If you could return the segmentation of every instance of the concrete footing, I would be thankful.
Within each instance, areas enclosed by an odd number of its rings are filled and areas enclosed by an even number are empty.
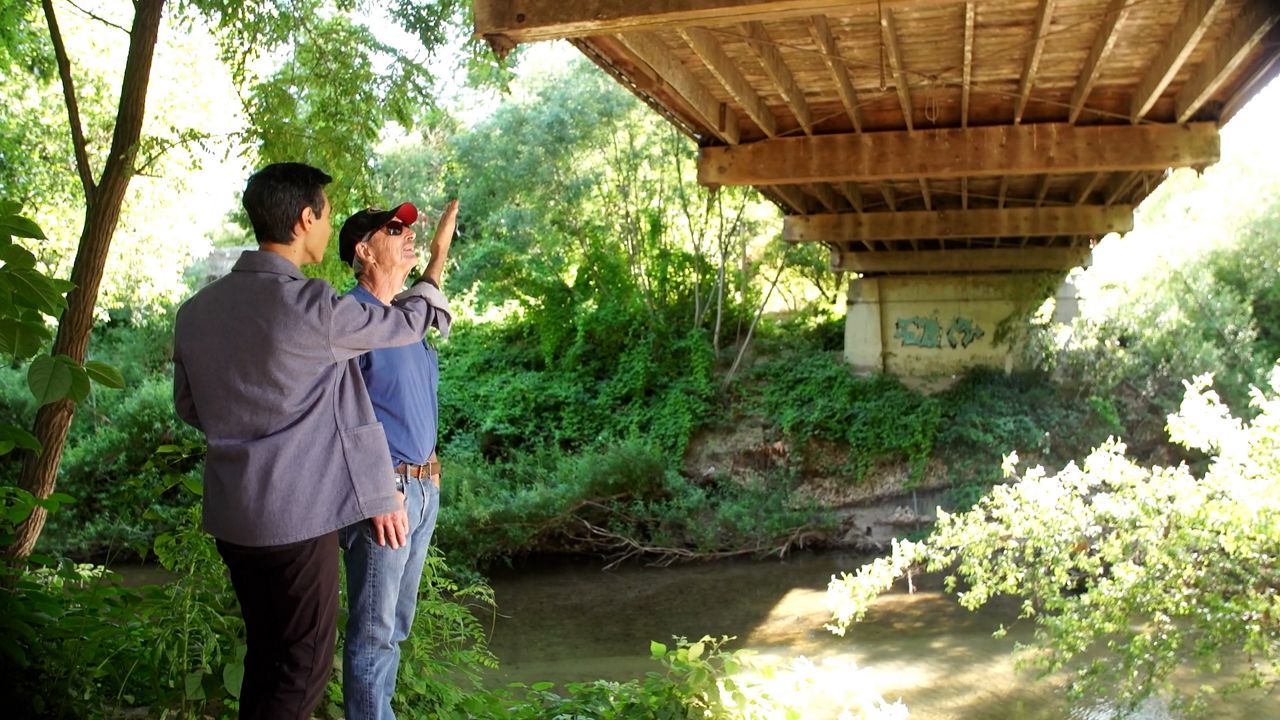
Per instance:
[[[1062,273],[1023,272],[1013,273],[893,275],[854,278],[849,281],[844,358],[859,372],[885,372],[907,379],[943,382],[973,367],[984,366],[1011,370],[1019,365],[1022,339],[1028,318],[1062,287]],[[1067,298],[1074,302],[1074,295],[1067,286]]]

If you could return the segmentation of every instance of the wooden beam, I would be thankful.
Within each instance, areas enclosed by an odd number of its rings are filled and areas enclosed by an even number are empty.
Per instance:
[[[1078,206],[1085,203],[1104,174],[1100,172],[1091,173],[1077,192],[1075,204]]]
[[[1046,173],[1042,176],[1037,192],[1035,203],[1035,207],[1041,207],[1046,199],[1051,182],[1051,175]]]
[[[1073,124],[1077,121],[1102,68],[1107,57],[1114,48],[1119,35],[1119,30],[1125,23],[1135,0],[1111,0],[1104,16],[1102,24],[1083,69],[1077,81],[1070,103],[1068,121]]]
[[[858,213],[863,213],[863,203],[861,193],[854,183],[844,182],[839,185],[841,192],[849,202],[852,208]]]
[[[855,89],[849,76],[848,68],[843,59],[840,48],[833,35],[825,16],[821,15],[814,15],[807,20],[810,33],[835,81],[838,94],[856,132],[862,132],[862,122]]]
[[[932,210],[932,199],[928,183],[925,178],[920,178],[919,183],[923,200],[926,210]]]
[[[1047,196],[1051,183],[1052,176],[1046,173],[1042,176],[1038,187],[1034,204],[1034,208],[1041,208]],[[1021,237],[1020,246],[1026,246],[1033,235],[1028,234]]]
[[[1013,121],[1015,125],[1020,123],[1033,86],[1040,59],[1042,55],[1056,0],[1040,0],[1034,27],[1034,37],[1031,49],[1026,59],[1020,81],[1019,95],[1016,102]]]
[[[1227,0],[1189,0],[1172,33],[1153,63],[1136,88],[1131,101],[1131,121],[1136,123],[1147,114],[1193,51],[1199,41],[1212,23],[1218,11],[1227,4]]]
[[[728,92],[768,137],[778,136],[778,131],[776,118],[748,81],[742,74],[736,63],[726,54],[714,34],[705,29],[692,27],[679,30],[681,35],[710,71],[718,79]]]
[[[877,183],[878,188],[887,206],[892,211],[896,211],[896,197],[892,187],[884,183]]]
[[[1215,123],[1194,123],[1186,126],[1164,125],[1076,126],[1065,124],[930,129],[911,133],[902,131],[779,138],[733,147],[703,147],[700,152],[698,179],[704,185],[765,185],[816,182],[907,180],[1055,173],[1060,174],[1112,171],[1164,170],[1169,167],[1208,165],[1219,160],[1219,136]]]
[[[1136,172],[1129,172],[1127,173],[1116,173],[1109,179],[1104,191],[1104,201],[1107,206],[1113,205],[1130,190],[1139,177],[1140,173]]]
[[[966,210],[969,208],[968,187],[968,178],[963,176],[960,180],[961,194],[961,207]]]
[[[1266,37],[1271,28],[1280,20],[1280,5],[1271,0],[1254,0],[1232,22],[1233,28],[1230,34],[1213,46],[1212,51],[1175,98],[1175,117],[1179,123],[1187,122],[1220,88],[1223,82],[1234,72]]]
[[[968,121],[971,83],[972,77],[972,63],[976,16],[976,7],[974,2],[970,1],[965,3],[965,23],[962,66],[961,127],[968,128]]]
[[[997,196],[997,208],[1005,208],[1008,185],[1008,176],[1002,176],[1000,180]]]
[[[763,188],[772,193],[782,200],[784,204],[788,206],[797,213],[804,214],[808,212],[808,207],[807,196],[797,188],[790,186],[772,186]]]
[[[1229,122],[1240,109],[1280,73],[1280,53],[1269,57],[1252,69],[1246,78],[1235,86],[1233,93],[1224,102],[1218,113],[1218,123],[1223,124]],[[1276,46],[1280,46],[1280,33],[1273,29],[1272,35],[1268,42]]]
[[[835,192],[830,185],[824,184],[807,184],[801,187],[809,194],[818,198],[819,202],[828,210],[832,212],[839,212],[840,208]]]
[[[881,22],[881,31],[885,41],[889,64],[894,77],[894,82],[902,111],[906,128],[909,133],[914,131],[912,115],[913,114],[905,68],[900,51],[896,26],[892,10],[885,9]]]
[[[1074,268],[1086,263],[1092,253],[1088,247],[1056,247],[1050,248],[966,249],[953,249],[945,251],[923,251],[840,252],[838,257],[833,253],[832,270],[838,272],[882,273],[970,272],[974,271],[1059,270]]]
[[[1111,232],[1127,232],[1133,228],[1133,208],[1118,205],[1110,207],[1096,206],[922,211],[824,214],[789,217],[784,220],[783,239],[788,242],[842,242],[989,237],[1007,237],[1071,235],[1101,236]]]
[[[476,35],[483,37],[504,37],[514,43],[521,43],[627,32],[645,32],[691,26],[710,26],[753,21],[764,21],[832,13],[876,12],[877,0],[647,0],[640,2],[633,0],[473,0],[473,11]],[[949,4],[955,0],[882,0],[883,7],[933,7]]]
[[[742,27],[747,39],[747,45],[760,62],[766,73],[774,82],[784,100],[807,135],[813,135],[813,118],[803,92],[783,59],[780,51],[762,24],[755,22],[747,22]]]
[[[628,33],[617,36],[619,41],[641,60],[652,67],[659,77],[663,78],[700,118],[708,130],[724,142],[735,145],[739,142],[739,129],[736,117],[731,109],[719,102],[683,64],[673,56],[662,41],[649,35]]]

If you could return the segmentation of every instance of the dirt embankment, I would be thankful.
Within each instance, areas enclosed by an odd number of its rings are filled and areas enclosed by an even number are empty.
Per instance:
[[[812,440],[800,451],[781,438],[773,436],[772,429],[763,423],[744,420],[732,428],[706,430],[692,440],[685,456],[685,472],[692,477],[709,477],[723,473],[743,482],[764,478],[778,478],[789,471],[798,475],[797,493],[802,497],[814,499],[835,512],[840,524],[830,539],[831,545],[860,549],[879,549],[885,547],[891,538],[926,526],[935,519],[937,507],[949,485],[944,466],[931,460],[918,484],[911,482],[911,467],[904,461],[876,463],[860,480],[855,480],[851,472],[831,470],[845,464],[846,447]]]

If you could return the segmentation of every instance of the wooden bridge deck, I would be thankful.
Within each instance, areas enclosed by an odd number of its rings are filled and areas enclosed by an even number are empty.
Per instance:
[[[1061,268],[1079,264],[1100,236],[1132,227],[1132,210],[1174,167],[1204,167],[1218,160],[1218,128],[1280,69],[1280,0],[576,0],[475,0],[476,29],[499,53],[521,43],[563,37],[700,144],[699,179],[706,185],[752,185],[776,202],[787,216],[783,235],[791,242],[823,242],[833,249],[833,268],[870,273]]]

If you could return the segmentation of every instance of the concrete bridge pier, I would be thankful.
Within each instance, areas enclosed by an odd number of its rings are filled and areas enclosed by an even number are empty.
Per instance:
[[[844,357],[859,373],[885,372],[932,387],[940,387],[969,368],[985,366],[1010,371],[1019,367],[1030,318],[1053,296],[1061,309],[1074,311],[1074,288],[1063,282],[1066,270],[929,274],[900,274],[853,277],[848,286]]]

